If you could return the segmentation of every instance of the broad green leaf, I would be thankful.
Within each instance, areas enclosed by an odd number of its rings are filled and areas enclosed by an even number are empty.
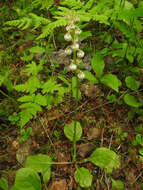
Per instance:
[[[0,177],[0,189],[4,190],[8,190],[8,183],[6,179],[2,177],[1,179]]]
[[[100,53],[96,53],[95,55],[94,53],[91,63],[93,69],[96,74],[97,77],[100,78],[101,78],[104,68],[104,64],[105,66],[104,61],[101,54]]]
[[[91,84],[97,84],[98,82],[98,81],[94,75],[90,72],[88,71],[84,71],[85,77],[85,78],[89,80]]]
[[[90,161],[94,164],[98,166],[102,169],[104,169],[108,172],[106,173],[112,173],[113,169],[115,168],[115,169],[120,167],[120,163],[118,155],[113,151],[107,148],[103,148],[105,147],[101,148],[98,148],[92,153],[90,157]]]
[[[133,78],[135,77],[129,76],[127,77],[126,77],[125,81],[128,88],[130,88],[132,90],[138,90],[140,83],[139,85],[139,81],[137,81]]]
[[[124,100],[127,105],[138,108],[138,107],[142,106],[142,103],[141,102],[137,102],[134,96],[130,95],[131,94],[127,94],[124,96]]]
[[[84,188],[86,188],[90,187],[92,183],[92,179],[93,177],[88,169],[84,168],[85,167],[82,167],[78,168],[75,172],[74,177],[76,182],[79,183],[80,186]]]
[[[73,96],[76,100],[80,100],[81,96],[81,93],[79,89],[79,82],[77,77],[72,77],[72,90]]]
[[[75,141],[81,140],[80,139],[82,135],[82,128],[79,122],[75,121],[71,121],[73,122],[70,124],[66,124],[64,128],[64,133],[67,138],[72,141],[74,141],[74,137],[75,139]]]
[[[122,181],[120,180],[116,180],[112,179],[112,190],[124,190],[124,185]]]
[[[22,168],[18,170],[16,174],[15,184],[14,185],[14,189],[23,190],[41,190],[42,186],[41,185],[40,177],[39,176],[33,169],[29,168]]]
[[[48,181],[50,178],[50,171],[52,163],[52,159],[47,155],[39,154],[38,155],[30,156],[27,158],[25,166],[27,167],[25,168],[30,168],[36,171],[36,172],[40,172],[42,173],[44,182],[48,182]]]
[[[100,79],[101,83],[102,83],[107,86],[111,88],[117,92],[119,91],[119,87],[122,85],[120,80],[118,79],[116,75],[110,74],[106,74]]]
[[[46,50],[42,47],[37,46],[33,47],[29,49],[31,53],[44,53],[45,51]]]
[[[46,96],[44,96],[39,93],[38,93],[35,98],[34,102],[40,105],[45,106],[47,105],[47,100]]]

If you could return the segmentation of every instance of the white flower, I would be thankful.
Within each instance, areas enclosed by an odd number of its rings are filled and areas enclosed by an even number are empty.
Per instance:
[[[66,48],[65,51],[66,56],[67,55],[71,55],[72,53],[72,49],[70,48]]]
[[[76,43],[72,45],[72,49],[77,50],[79,49],[79,45],[80,44]]]
[[[66,30],[69,31],[70,29],[70,27],[68,26],[66,26]]]
[[[75,71],[77,69],[77,65],[72,63],[69,65],[69,69],[72,71]]]
[[[79,79],[84,79],[85,78],[85,74],[81,71],[80,71],[77,76],[78,76]]]
[[[64,39],[67,41],[72,41],[72,37],[71,34],[67,33],[64,35]]]
[[[84,52],[81,50],[80,49],[77,53],[77,57],[79,58],[83,58],[84,56]]]
[[[80,34],[81,32],[80,28],[79,27],[76,31],[75,29],[75,34]]]

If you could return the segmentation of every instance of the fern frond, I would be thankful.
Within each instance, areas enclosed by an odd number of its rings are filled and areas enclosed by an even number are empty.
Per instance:
[[[89,0],[84,6],[85,11],[87,9],[91,9],[95,1],[96,0]]]
[[[33,60],[32,63],[31,63],[25,66],[27,67],[24,69],[24,74],[25,72],[28,76],[32,74],[33,76],[37,76],[37,75],[43,68],[42,64],[37,65]]]
[[[54,0],[33,0],[32,3],[33,6],[36,7],[40,7],[38,6],[42,7],[39,9],[45,9],[46,7],[47,11],[54,3]]]
[[[6,23],[3,25],[7,25],[17,27],[22,29],[23,30],[24,30],[30,27],[34,27],[34,29],[35,29],[43,25],[45,25],[49,23],[50,21],[49,19],[42,17],[39,16],[33,13],[29,13],[27,17],[25,17],[15,20],[4,22]]]
[[[41,87],[40,80],[35,76],[31,77],[30,77],[28,81],[24,84],[17,85],[13,88],[19,92],[24,92],[33,94],[37,89]]]
[[[73,11],[74,10],[80,9],[84,6],[84,2],[82,2],[79,0],[63,0],[63,2],[62,0],[60,4],[66,6],[70,7]]]
[[[47,25],[48,26],[43,27],[42,32],[37,38],[38,39],[44,38],[51,34],[54,30],[55,28],[65,26],[69,23],[69,21],[63,18],[61,19],[60,19]]]

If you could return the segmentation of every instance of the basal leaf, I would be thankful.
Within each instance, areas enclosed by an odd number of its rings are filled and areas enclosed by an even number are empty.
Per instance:
[[[112,179],[112,190],[124,190],[124,185],[122,181],[120,180],[116,180]]]
[[[92,183],[92,179],[93,177],[88,169],[87,169],[83,167],[79,168],[75,171],[74,177],[76,182],[79,183],[79,184],[81,187],[86,188],[90,187]]]
[[[130,88],[132,90],[138,90],[140,83],[139,85],[139,81],[137,81],[133,78],[135,77],[129,76],[127,77],[126,77],[125,81],[128,88]]]
[[[22,168],[18,170],[16,174],[16,177],[14,187],[19,190],[41,190],[42,186],[41,185],[40,177],[39,176],[33,169],[29,168]]]
[[[82,128],[79,122],[74,121],[73,120],[71,124],[66,124],[64,128],[64,133],[67,138],[72,141],[74,141],[74,137],[76,142],[77,141],[80,140],[82,133]],[[76,133],[74,129],[76,128]]]
[[[6,179],[2,177],[1,179],[0,177],[0,189],[4,190],[8,190],[8,183]]]
[[[104,68],[104,64],[105,66],[104,61],[101,54],[100,53],[96,53],[95,55],[94,53],[91,63],[93,69],[96,74],[96,75],[99,79],[102,75]]]
[[[97,84],[98,82],[98,81],[94,75],[90,72],[88,71],[84,71],[85,77],[85,78],[89,80],[91,84]]]
[[[117,77],[116,75],[110,74],[106,74],[100,79],[101,83],[102,83],[107,86],[111,88],[117,92],[119,91],[119,87],[121,86],[121,82]]]
[[[90,161],[94,164],[98,166],[102,169],[104,169],[108,172],[106,173],[112,173],[113,169],[115,168],[115,169],[120,167],[120,163],[118,155],[113,151],[107,148],[103,148],[105,147],[101,148],[98,148],[92,153],[90,157]]]
[[[41,154],[37,154],[39,155],[30,156],[27,158],[26,163],[26,168],[30,168],[36,171],[37,172],[41,172],[43,176],[44,182],[48,182],[48,181],[50,177],[50,171],[52,163],[52,159],[47,155]]]
[[[142,103],[141,102],[137,102],[135,97],[129,94],[127,94],[124,96],[124,100],[127,105],[138,108],[138,107],[142,106]]]

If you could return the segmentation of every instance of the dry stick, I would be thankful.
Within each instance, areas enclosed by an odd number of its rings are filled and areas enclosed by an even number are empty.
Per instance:
[[[108,190],[110,190],[109,182],[109,178],[108,180],[107,176],[105,171],[105,180],[107,187]]]
[[[103,138],[104,131],[104,127],[102,130],[101,138],[101,142],[100,147],[104,146],[103,145],[104,137]]]
[[[111,146],[113,137],[113,134],[112,134],[110,139],[109,148],[110,150]]]
[[[142,177],[143,172],[141,172],[135,179],[131,184],[133,185],[138,179],[141,175]]]
[[[110,102],[106,102],[102,104],[100,104],[100,105],[88,110],[87,110],[82,113],[86,113],[92,111],[101,107],[105,105],[110,104]]]

